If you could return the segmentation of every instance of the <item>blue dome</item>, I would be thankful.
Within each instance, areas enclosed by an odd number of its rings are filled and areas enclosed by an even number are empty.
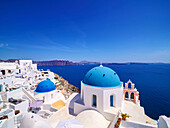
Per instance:
[[[116,87],[121,86],[121,82],[119,78],[119,77],[116,72],[111,69],[107,67],[99,66],[100,67],[95,67],[93,68],[89,71],[87,73],[84,78],[83,83],[85,83],[85,84],[97,87],[105,88],[110,87]]]
[[[40,82],[37,86],[35,92],[40,93],[49,92],[55,90],[56,88],[54,84],[51,80],[47,78],[46,80]]]

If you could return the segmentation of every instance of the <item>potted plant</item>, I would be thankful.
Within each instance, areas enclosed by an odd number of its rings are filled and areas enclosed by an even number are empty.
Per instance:
[[[122,119],[122,120],[126,121],[126,118],[129,118],[131,116],[126,113],[124,113],[120,112]]]

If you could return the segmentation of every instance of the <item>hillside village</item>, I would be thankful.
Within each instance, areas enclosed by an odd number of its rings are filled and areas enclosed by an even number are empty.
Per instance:
[[[116,72],[109,68],[102,65],[96,67],[91,69],[85,76],[81,83],[81,91],[76,87],[60,76],[49,70],[46,71],[37,69],[37,64],[33,64],[32,60],[21,60],[13,62],[4,62],[0,63],[0,127],[3,128],[76,128],[119,128],[117,127],[123,128],[127,127],[132,128],[165,128],[169,127],[170,118],[164,116],[160,116],[158,121],[156,121],[147,116],[143,107],[140,106],[139,93],[134,84],[131,80],[127,81],[124,86]]]

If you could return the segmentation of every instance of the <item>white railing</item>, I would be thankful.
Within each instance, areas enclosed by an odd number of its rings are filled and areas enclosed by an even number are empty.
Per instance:
[[[26,89],[22,88],[22,90],[26,95],[32,102],[35,102],[36,100],[33,96],[28,93]]]
[[[114,119],[110,124],[108,128],[114,128],[116,123],[117,123],[119,116],[119,110],[118,112]]]

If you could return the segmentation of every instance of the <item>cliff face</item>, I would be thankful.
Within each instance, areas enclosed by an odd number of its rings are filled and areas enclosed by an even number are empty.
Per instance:
[[[61,66],[70,65],[74,65],[89,64],[95,64],[98,62],[92,62],[84,61],[78,62],[74,62],[66,60],[49,60],[45,61],[33,61],[33,63],[38,65],[39,66]],[[9,59],[7,60],[0,60],[0,62],[15,62],[16,60],[19,61],[19,59]]]
[[[69,95],[76,92],[76,93],[80,93],[80,89],[77,87],[71,84],[66,80],[58,75],[59,74],[53,73],[55,74],[55,78],[57,78],[59,80],[60,84],[61,85],[57,85],[57,88],[62,89],[64,91],[65,90],[64,96],[65,95]]]
[[[62,65],[60,66],[69,65],[74,65],[78,64],[71,61],[65,60],[52,60],[50,61],[33,61],[33,63],[37,64],[39,66],[51,66]]]
[[[37,64],[39,66],[57,66],[58,64],[58,66],[73,65],[79,65],[94,64],[99,64],[99,62],[92,62],[84,61],[78,62],[74,62],[66,60],[53,60],[49,61],[33,61],[33,63]]]
[[[12,62],[19,61],[19,59],[12,59],[4,60],[0,59],[0,62]]]

